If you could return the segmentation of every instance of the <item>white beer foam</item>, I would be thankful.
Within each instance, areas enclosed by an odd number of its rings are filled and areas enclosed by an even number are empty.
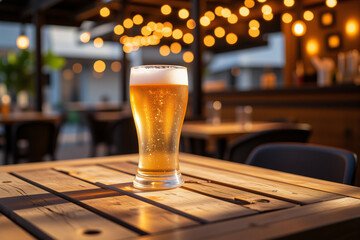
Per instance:
[[[157,66],[153,67],[140,66],[140,67],[131,68],[130,81],[130,85],[134,85],[157,84],[161,84],[182,85],[188,85],[188,78],[186,68],[176,67]]]

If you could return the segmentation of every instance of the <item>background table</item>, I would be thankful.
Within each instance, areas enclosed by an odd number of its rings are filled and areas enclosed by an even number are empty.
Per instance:
[[[4,163],[7,164],[12,150],[11,148],[12,136],[12,129],[14,125],[24,122],[35,121],[54,122],[52,123],[60,122],[61,120],[61,116],[57,114],[47,114],[39,112],[34,112],[30,111],[28,112],[12,112],[6,115],[0,114],[0,122],[4,127],[5,132]]]
[[[180,154],[182,172],[186,183],[180,188],[162,191],[140,191],[132,187],[133,174],[136,170],[137,155],[128,155],[67,161],[26,164],[0,167],[0,239],[52,239],[134,239],[256,239],[288,237],[302,239],[310,238],[329,239],[360,239],[360,188],[350,186],[229,162],[186,154]]]
[[[222,158],[227,145],[228,145],[229,140],[235,139],[245,134],[268,130],[295,127],[295,126],[304,128],[309,129],[311,125],[303,123],[290,123],[268,122],[253,122],[249,125],[243,126],[236,122],[223,122],[219,124],[211,124],[204,121],[202,122],[189,122],[185,121],[183,125],[181,135],[185,138],[192,138],[205,140],[208,142],[216,142],[216,152],[215,154],[217,158]]]

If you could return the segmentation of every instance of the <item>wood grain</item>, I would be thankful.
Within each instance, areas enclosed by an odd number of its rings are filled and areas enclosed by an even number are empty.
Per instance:
[[[228,187],[213,183],[211,181],[201,180],[202,179],[187,176],[183,176],[185,182],[182,188],[183,188],[197,192],[223,200],[234,203],[239,204],[247,208],[262,212],[288,208],[296,206],[296,205],[291,203],[268,197],[237,189]],[[125,162],[119,162],[115,163],[108,163],[103,165],[105,166],[122,171],[125,171],[132,174],[135,174],[137,169],[137,165],[131,163]]]
[[[318,230],[320,235],[319,239],[334,239],[327,232],[331,233],[333,228],[337,235],[345,236],[347,234],[340,229],[336,229],[336,226],[332,228],[326,228],[325,232],[321,232],[323,227],[333,224],[337,224],[343,221],[352,220],[358,223],[360,219],[360,200],[352,198],[342,198],[324,202],[316,203],[298,207],[267,213],[245,217],[224,222],[215,223],[211,225],[204,225],[196,228],[151,236],[146,236],[139,238],[142,240],[149,240],[184,239],[191,240],[196,239],[272,239],[287,236],[291,234],[304,233],[307,231],[314,231],[310,238],[289,238],[292,239],[314,239]],[[359,229],[357,224],[357,230],[351,229],[359,234]],[[352,240],[357,238],[348,238]],[[323,236],[329,236],[325,238]]]
[[[35,238],[13,222],[9,219],[0,213],[0,239],[3,240],[12,240],[16,239],[27,240],[35,240]]]
[[[68,197],[76,201],[83,203],[90,207],[131,225],[139,229],[148,233],[154,233],[176,229],[189,226],[197,225],[198,223],[186,218],[139,200],[110,190],[100,188],[94,185],[55,171],[53,170],[37,170],[31,171],[16,172],[15,174],[32,181],[45,187]],[[91,171],[91,168],[85,168],[86,170]]]
[[[96,184],[100,182],[100,186],[112,185],[119,188],[120,190],[125,191],[160,204],[163,206],[171,206],[171,208],[195,217],[205,222],[209,222],[223,220],[257,213],[256,211],[243,207],[239,205],[223,201],[210,197],[180,188],[163,191],[143,191],[132,188],[132,184],[129,185],[129,180],[134,178],[130,175],[98,166],[89,166],[84,167],[78,166],[80,167],[56,168],[59,170],[66,171],[70,174],[79,178],[85,179]],[[90,167],[93,169],[89,172]]]
[[[0,207],[6,211],[11,212],[15,217],[23,219],[27,221],[27,225],[23,227],[39,233],[44,233],[38,238],[75,239],[88,239],[90,234],[92,239],[123,239],[137,236],[137,234],[121,226],[103,218],[79,206],[69,202],[6,173],[0,173]]]

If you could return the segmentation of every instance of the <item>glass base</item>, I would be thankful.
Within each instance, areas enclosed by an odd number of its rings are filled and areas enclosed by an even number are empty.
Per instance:
[[[177,173],[173,175],[158,176],[150,175],[145,175],[137,172],[135,180],[133,182],[134,187],[139,189],[146,190],[160,190],[171,189],[179,187],[183,185],[184,181],[181,175],[181,173]]]

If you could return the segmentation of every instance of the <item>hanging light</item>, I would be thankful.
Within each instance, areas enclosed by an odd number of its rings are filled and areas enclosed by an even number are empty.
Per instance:
[[[282,20],[284,23],[288,23],[292,22],[293,18],[291,14],[289,13],[284,13],[282,16]]]
[[[96,48],[101,48],[103,45],[103,39],[99,37],[98,37],[94,39],[93,43]]]
[[[89,32],[83,32],[80,36],[80,41],[84,43],[86,43],[90,41],[90,37],[91,37]]]
[[[203,41],[205,46],[210,47],[212,47],[215,43],[215,38],[213,36],[209,35],[205,36]]]
[[[168,4],[166,4],[162,6],[161,9],[161,13],[164,15],[169,15],[171,13],[172,9]]]
[[[238,39],[237,35],[233,33],[230,33],[226,35],[226,42],[231,45],[235,44],[236,43]]]
[[[314,19],[314,14],[309,10],[308,10],[304,12],[303,17],[306,21],[310,21]]]
[[[143,23],[143,18],[140,14],[136,14],[133,18],[133,23],[137,25],[139,25]]]
[[[194,59],[194,56],[192,52],[188,51],[186,51],[185,53],[184,51],[183,57],[183,61],[187,63],[191,63]]]
[[[239,9],[239,14],[244,17],[248,16],[250,14],[250,10],[246,7],[245,8],[244,6]]]
[[[187,19],[189,16],[189,11],[188,10],[183,8],[184,9],[180,9],[178,13],[178,16],[182,19]]]
[[[306,32],[306,27],[305,23],[301,20],[298,20],[294,22],[292,26],[292,32],[294,35],[300,37],[298,36],[303,36]]]
[[[294,6],[295,2],[294,0],[284,0],[284,4],[286,7],[290,7]]]
[[[225,36],[225,30],[224,28],[219,26],[220,27],[215,28],[214,33],[216,37],[221,38]]]
[[[202,16],[200,19],[200,24],[203,26],[209,26],[210,24],[210,19],[206,16]]]
[[[337,0],[326,0],[326,6],[330,8],[332,8],[336,6],[337,4]]]
[[[17,39],[16,42],[17,47],[20,49],[24,49],[28,48],[29,44],[29,38],[26,36],[25,31],[25,27],[22,23],[20,30],[20,34]]]
[[[105,18],[109,16],[110,15],[110,11],[109,8],[105,7],[102,7],[100,10],[100,16]]]

